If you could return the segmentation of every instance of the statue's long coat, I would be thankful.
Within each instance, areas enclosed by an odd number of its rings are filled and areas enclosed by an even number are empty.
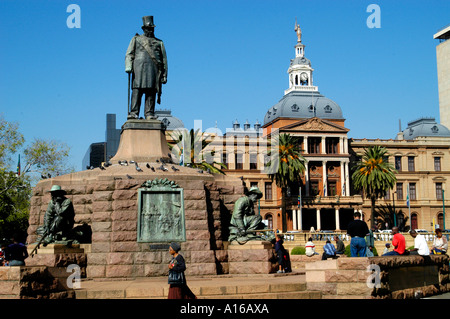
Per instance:
[[[125,63],[125,71],[132,71],[132,88],[148,88],[159,89],[160,83],[159,84],[160,78],[167,77],[167,58],[165,48],[163,43],[160,39],[154,38],[150,38],[144,35],[136,35],[131,40],[126,54]],[[143,45],[141,45],[147,41],[155,59],[159,65],[157,66]]]

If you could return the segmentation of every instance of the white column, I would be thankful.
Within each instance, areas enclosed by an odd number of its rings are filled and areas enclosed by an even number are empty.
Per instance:
[[[308,137],[306,136],[304,136],[304,154],[308,154]]]
[[[344,151],[344,154],[348,154],[348,138],[346,137],[345,136],[343,140],[344,144],[344,149],[343,147]]]
[[[310,195],[309,186],[309,167],[308,162],[305,162],[305,192],[306,196],[308,196]]]
[[[293,210],[292,210],[293,226],[293,230],[298,230],[297,225],[297,213],[295,209]]]
[[[336,230],[340,230],[339,215],[339,210],[337,207],[335,210],[335,216]]]
[[[341,191],[341,196],[344,196],[344,192],[346,197],[347,196],[349,196],[349,195],[344,187],[344,186],[347,187],[346,186],[345,179],[345,175],[344,162],[341,161],[340,163],[341,173],[341,179],[340,177],[341,182],[341,186],[340,193]]]
[[[344,152],[344,142],[343,144],[344,138],[342,137],[343,136],[339,137],[339,154],[343,154]]]
[[[346,189],[346,196],[350,196],[350,189],[349,172],[349,166],[348,168],[349,163],[347,162],[345,162],[345,173]]]
[[[297,212],[297,216],[298,230],[302,230],[302,209],[298,209]]]
[[[316,210],[316,216],[317,230],[321,230],[321,225],[320,214],[320,210],[318,207]]]
[[[326,140],[325,136],[322,136],[321,145],[321,152],[322,154],[326,154]]]
[[[322,161],[323,169],[323,196],[327,196],[328,191],[326,186],[327,180],[327,169],[326,167],[327,161]]]

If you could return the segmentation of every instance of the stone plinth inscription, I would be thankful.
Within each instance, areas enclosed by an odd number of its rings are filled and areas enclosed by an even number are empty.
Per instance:
[[[176,183],[167,179],[155,179],[144,183],[138,190],[138,228],[137,241],[147,243],[160,243],[176,241],[181,242],[186,241],[184,203],[183,189],[179,187]]]

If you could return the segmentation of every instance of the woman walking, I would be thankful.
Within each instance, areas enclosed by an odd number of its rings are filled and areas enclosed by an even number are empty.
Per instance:
[[[176,243],[171,243],[169,248],[169,252],[173,257],[169,263],[169,275],[168,279],[169,287],[168,299],[197,299],[193,292],[189,288],[187,285],[185,276],[184,271],[186,270],[186,266],[185,261],[183,257],[179,252],[181,248],[180,244]]]

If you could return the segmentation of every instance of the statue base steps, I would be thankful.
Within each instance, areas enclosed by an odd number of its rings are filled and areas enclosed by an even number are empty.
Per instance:
[[[277,264],[276,255],[271,243],[267,241],[249,241],[243,245],[235,241],[234,241],[228,244],[228,252],[229,274],[267,274],[276,272],[277,268]]]

